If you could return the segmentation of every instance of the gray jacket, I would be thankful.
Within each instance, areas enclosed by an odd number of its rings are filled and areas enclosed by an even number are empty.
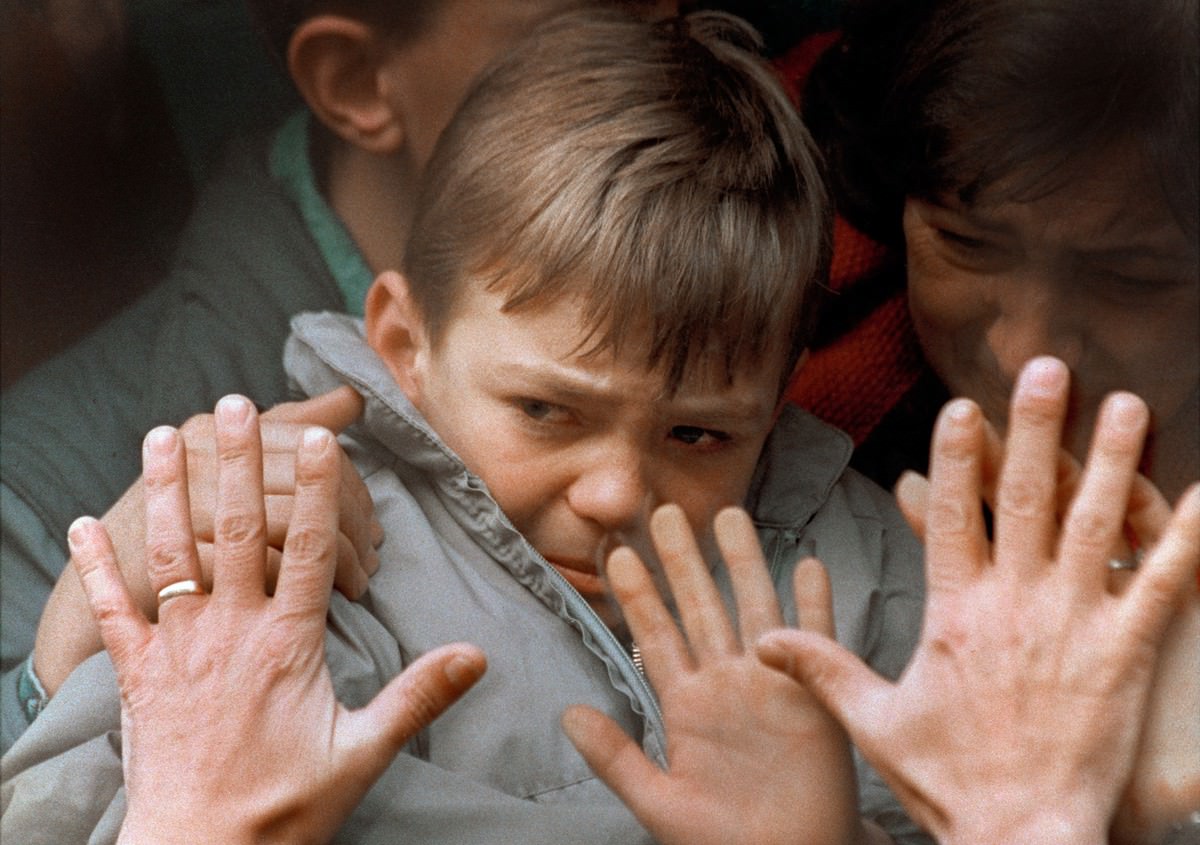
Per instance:
[[[329,617],[328,660],[339,696],[349,706],[361,706],[415,657],[441,644],[464,640],[482,645],[489,659],[488,673],[465,699],[414,740],[370,793],[338,838],[339,842],[465,843],[469,842],[642,843],[650,838],[579,757],[558,724],[567,705],[586,702],[613,717],[658,762],[665,762],[665,735],[656,698],[622,646],[583,600],[514,529],[482,484],[430,430],[365,343],[357,320],[322,313],[295,318],[286,354],[287,371],[305,392],[313,395],[350,382],[367,398],[366,413],[342,441],[367,482],[386,533],[379,570],[360,604],[334,596]],[[831,572],[839,639],[886,675],[897,676],[915,643],[923,599],[919,548],[886,494],[845,467],[851,450],[847,437],[800,411],[787,411],[766,445],[746,506],[754,516],[789,623],[794,623],[789,574],[800,555],[818,555]],[[102,654],[81,666],[2,763],[3,839],[28,843],[112,842],[124,810],[119,751],[119,713],[111,666]],[[861,770],[862,810],[901,838],[914,831],[876,776]]]

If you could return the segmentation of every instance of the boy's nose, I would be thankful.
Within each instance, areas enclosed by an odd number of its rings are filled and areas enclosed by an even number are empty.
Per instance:
[[[1071,314],[1063,312],[1069,305],[1034,285],[1011,285],[997,299],[994,317],[986,332],[986,342],[1002,373],[1009,383],[1014,383],[1023,365],[1031,359],[1040,355],[1052,355],[1064,361],[1070,369],[1076,368],[1082,353],[1082,341],[1074,326],[1076,321]]]
[[[568,490],[568,501],[572,510],[580,517],[598,524],[608,531],[616,531],[630,527],[643,517],[649,492],[642,460],[635,450],[628,448],[618,448],[599,451],[578,474]]]

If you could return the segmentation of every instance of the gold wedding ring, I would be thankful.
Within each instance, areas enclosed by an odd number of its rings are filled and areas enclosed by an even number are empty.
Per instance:
[[[187,595],[205,595],[206,591],[196,580],[188,579],[175,582],[168,585],[161,589],[158,593],[158,604],[160,606],[170,599]]]

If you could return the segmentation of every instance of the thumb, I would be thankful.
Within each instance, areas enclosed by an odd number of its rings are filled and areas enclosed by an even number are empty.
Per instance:
[[[465,693],[484,673],[487,664],[483,651],[462,642],[440,647],[422,656],[388,684],[366,707],[348,714],[343,723],[348,735],[337,739],[359,749],[367,759],[367,767],[380,773],[410,738],[431,723]]]
[[[338,434],[361,416],[364,404],[362,397],[349,385],[343,385],[325,394],[302,401],[283,403],[272,408],[263,414],[262,418],[270,421],[320,426]]]
[[[792,629],[780,629],[766,634],[756,643],[756,654],[761,662],[788,675],[803,685],[839,722],[855,744],[864,749],[873,745],[871,741],[879,726],[886,727],[891,684],[872,670],[855,655],[831,639],[815,632]]]

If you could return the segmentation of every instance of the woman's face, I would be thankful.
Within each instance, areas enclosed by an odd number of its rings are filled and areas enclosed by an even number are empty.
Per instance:
[[[994,423],[1003,426],[1009,394],[1022,363],[1037,355],[1052,354],[1067,362],[1073,373],[1073,408],[1067,436],[1069,449],[1077,456],[1084,455],[1099,401],[1113,389],[1133,390],[1150,405],[1154,421],[1154,444],[1145,469],[1172,498],[1200,474],[1200,267],[1197,242],[1186,235],[1159,197],[1154,183],[1124,161],[1109,155],[1065,187],[1031,201],[993,201],[986,191],[975,204],[907,200],[903,222],[907,246],[909,298],[914,322],[929,362],[953,393],[975,399]]]

